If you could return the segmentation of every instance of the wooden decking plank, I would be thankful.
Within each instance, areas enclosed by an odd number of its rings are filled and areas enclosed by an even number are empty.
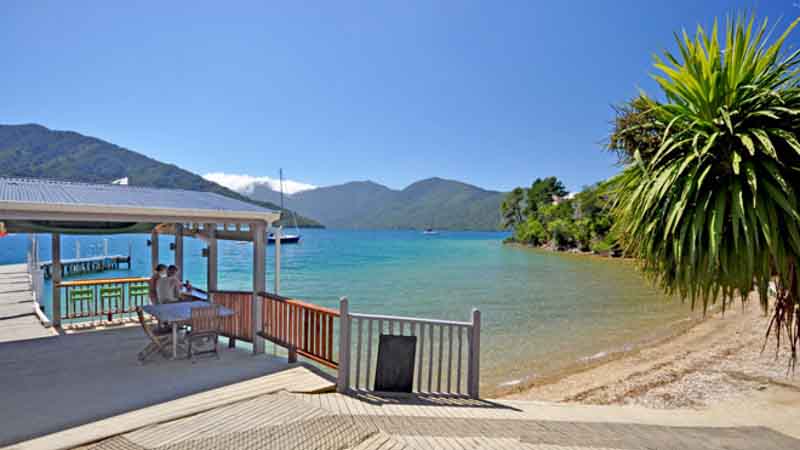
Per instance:
[[[283,390],[292,391],[304,391],[307,384],[313,390],[322,389],[329,380],[320,377],[304,367],[298,366],[277,373],[184,397],[168,402],[155,405],[31,440],[14,445],[9,448],[21,450],[37,450],[44,449],[51,450],[68,449],[151,425],[170,421],[197,414],[244,400]]]

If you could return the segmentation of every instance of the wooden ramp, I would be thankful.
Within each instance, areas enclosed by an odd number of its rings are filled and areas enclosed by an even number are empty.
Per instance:
[[[26,264],[0,265],[0,342],[5,342],[50,337],[55,335],[54,330],[44,327],[34,311],[34,298]]]
[[[298,365],[276,373],[188,396],[137,410],[45,436],[16,444],[6,448],[8,450],[53,450],[70,449],[163,423],[178,421],[178,428],[168,428],[166,433],[156,434],[156,436],[172,436],[182,428],[186,428],[186,424],[181,424],[179,419],[195,416],[202,418],[212,418],[216,421],[235,419],[235,415],[224,415],[224,409],[245,401],[284,391],[295,393],[315,393],[332,391],[336,386],[330,379],[305,366]]]

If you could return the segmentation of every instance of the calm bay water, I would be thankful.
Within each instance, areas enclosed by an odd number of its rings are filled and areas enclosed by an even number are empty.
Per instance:
[[[471,232],[443,232],[432,237],[411,231],[302,230],[302,244],[282,246],[282,294],[336,308],[340,297],[347,296],[354,312],[417,316],[444,319],[468,320],[471,308],[478,307],[483,313],[482,344],[482,382],[489,392],[557,372],[674,332],[692,316],[687,305],[666,297],[645,283],[629,261],[553,253],[501,245],[505,233]],[[247,289],[251,288],[252,245],[221,241],[220,248],[220,289]],[[151,255],[144,235],[109,236],[109,253],[127,254],[132,249],[132,269],[83,277],[148,276]],[[203,242],[187,238],[185,249],[186,265],[184,276],[198,286],[205,286],[205,261],[201,254]],[[62,242],[63,258],[74,257],[75,241],[80,240],[83,257],[102,253],[102,236],[63,237]],[[24,261],[26,236],[10,236],[0,239],[0,264]],[[161,237],[160,253],[165,264],[173,261],[167,237]],[[272,289],[274,262],[272,246],[267,255],[268,289]],[[49,237],[41,236],[41,259],[50,259]]]

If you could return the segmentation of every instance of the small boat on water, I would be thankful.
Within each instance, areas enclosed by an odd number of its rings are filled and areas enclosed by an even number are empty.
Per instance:
[[[280,239],[280,244],[294,244],[299,243],[301,237],[295,214],[292,210],[292,218],[294,222],[295,232],[294,234],[281,234]],[[283,181],[282,168],[279,171],[280,188],[281,210],[282,214],[285,211],[284,206]],[[268,233],[267,240],[268,244],[275,244],[276,238],[274,233]]]
[[[299,243],[301,236],[298,234],[286,234],[281,236],[280,240],[281,244],[286,244]],[[274,244],[276,240],[274,233],[268,233],[268,243]]]
[[[430,226],[423,230],[423,234],[426,235],[435,235],[440,234],[435,230],[434,225],[434,217],[432,217]]]

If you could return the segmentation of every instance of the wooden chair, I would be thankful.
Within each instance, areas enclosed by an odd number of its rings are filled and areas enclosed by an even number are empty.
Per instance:
[[[186,338],[188,342],[188,358],[192,360],[195,354],[203,354],[214,353],[217,358],[219,358],[218,347],[218,341],[221,325],[221,317],[219,311],[220,305],[213,305],[206,307],[196,307],[191,310],[191,318],[190,322],[191,330],[187,333]],[[213,342],[213,348],[209,350],[203,350],[196,353],[193,346],[198,345],[208,344]]]
[[[149,325],[145,319],[143,311],[141,307],[137,307],[136,312],[139,322],[150,341],[146,347],[138,353],[138,360],[143,363],[154,353],[159,353],[166,358],[170,358],[171,354],[170,346],[172,341],[171,334],[159,331]]]

